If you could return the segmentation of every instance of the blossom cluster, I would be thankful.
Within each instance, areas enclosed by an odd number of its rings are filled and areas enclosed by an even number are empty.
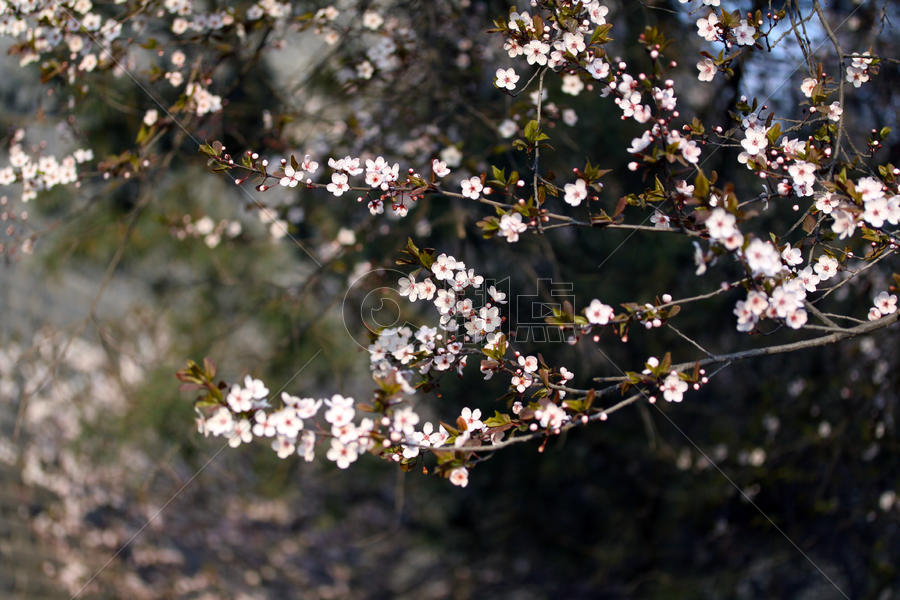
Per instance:
[[[198,408],[197,428],[202,435],[226,438],[229,447],[235,448],[258,439],[267,443],[280,459],[285,459],[296,454],[308,462],[315,460],[316,446],[320,441],[327,444],[326,458],[341,469],[346,469],[367,452],[395,462],[412,460],[419,456],[420,449],[439,449],[455,439],[455,447],[462,447],[468,436],[452,436],[444,426],[425,421],[418,429],[421,418],[410,406],[394,407],[379,419],[364,417],[356,421],[357,405],[355,399],[337,394],[325,399],[303,398],[282,391],[278,406],[272,405],[268,387],[260,380],[247,375],[241,383],[233,384],[220,402],[204,402],[205,411]],[[480,411],[463,408],[459,417],[472,433],[484,429]],[[464,487],[468,482],[468,470],[463,466],[454,464],[445,469],[445,474],[452,484]]]
[[[465,342],[477,343],[484,339],[492,347],[500,342],[502,319],[498,305],[506,303],[506,294],[492,285],[484,289],[485,278],[452,256],[442,253],[435,258],[425,278],[418,282],[414,272],[398,281],[398,293],[413,303],[422,300],[430,302],[438,312],[439,319],[436,327],[422,326],[414,334],[409,327],[389,328],[381,331],[369,349],[372,371],[382,376],[397,365],[404,366],[416,361],[420,373],[427,373],[432,370],[445,371],[455,364],[460,375],[469,357],[463,352]]]
[[[372,372],[376,378],[398,377],[402,390],[411,394],[418,385],[417,379],[426,384],[432,376],[439,376],[455,367],[456,374],[461,378],[470,355],[481,355],[487,357],[480,362],[480,371],[486,381],[499,372],[508,376],[510,391],[520,395],[533,390],[536,401],[524,410],[521,401],[515,404],[512,411],[531,432],[539,428],[557,432],[571,418],[563,401],[567,392],[559,386],[548,390],[538,373],[542,367],[537,357],[515,351],[507,358],[509,343],[502,327],[506,320],[499,308],[507,303],[507,294],[488,282],[461,261],[442,252],[435,259],[411,245],[413,252],[424,266],[398,281],[398,293],[413,303],[426,300],[437,310],[438,320],[436,326],[423,325],[414,329],[409,325],[383,328],[368,348]],[[574,317],[570,326],[583,333],[613,323],[616,315],[612,307],[594,298],[583,311],[585,316]],[[574,378],[574,373],[565,367],[561,367],[554,375],[562,385]],[[458,446],[473,434],[472,428],[467,428],[455,438]],[[541,395],[541,387],[555,395],[560,405]],[[500,441],[503,437],[494,432],[492,441]]]
[[[716,58],[704,51],[705,56],[696,65],[699,81],[710,82],[720,70],[730,72],[728,65],[741,54],[741,50],[749,50],[757,46],[759,41],[766,37],[779,22],[779,18],[784,16],[783,11],[771,11],[766,14],[769,27],[768,31],[764,31],[764,23],[759,12],[755,16],[750,12],[743,14],[738,10],[729,12],[719,7],[719,11],[713,10],[696,20],[697,34],[704,41],[722,45],[722,49]],[[720,1],[710,2],[704,1],[703,5],[720,7]],[[689,0],[680,0],[683,4]]]
[[[0,35],[12,37],[23,42],[13,50],[20,55],[20,67],[39,61],[43,55],[59,50],[79,58],[70,62],[67,73],[70,82],[74,81],[77,71],[93,71],[100,59],[104,58],[102,47],[118,39],[122,34],[122,23],[111,17],[105,19],[97,12],[93,12],[93,3],[89,0],[70,0],[58,3],[42,2],[30,1],[4,2],[0,9]],[[134,23],[132,27],[140,26]]]
[[[325,178],[315,179],[320,164],[309,156],[284,158],[275,172],[255,151],[233,160],[220,145],[207,151],[216,170],[241,167],[260,192],[274,179],[286,191],[300,186],[366,202],[371,215],[383,214],[389,202],[395,216],[405,216],[411,205],[426,194],[446,195],[490,205],[497,213],[477,223],[486,233],[514,244],[529,228],[542,235],[547,227],[583,227],[678,232],[694,238],[699,276],[721,256],[735,258],[743,274],[736,284],[721,283],[720,292],[740,287],[744,294],[734,306],[738,332],[756,332],[765,318],[794,330],[806,327],[810,318],[829,319],[813,305],[829,293],[824,284],[848,270],[852,251],[830,243],[862,231],[874,257],[887,248],[895,250],[900,206],[896,170],[885,164],[861,174],[841,168],[840,138],[844,108],[825,72],[810,72],[799,87],[805,99],[802,120],[777,117],[744,96],[736,102],[733,127],[707,127],[697,119],[682,125],[674,62],[662,56],[670,42],[651,27],[638,36],[652,67],[641,73],[607,52],[609,10],[597,0],[581,2],[532,2],[530,10],[514,12],[495,22],[513,66],[490,64],[494,87],[513,96],[530,91],[530,102],[518,102],[496,129],[504,139],[522,133],[510,146],[528,155],[526,176],[493,166],[490,173],[457,172],[452,192],[436,182],[462,165],[461,144],[449,143],[432,163],[430,178],[410,168],[404,173],[385,150],[328,157]],[[439,473],[464,486],[473,455],[518,435],[548,436],[607,413],[591,405],[597,394],[625,393],[630,385],[676,403],[707,380],[704,371],[672,366],[670,357],[649,359],[641,373],[631,373],[601,392],[570,387],[571,370],[549,366],[541,355],[512,351],[504,328],[513,326],[503,314],[504,295],[467,264],[446,253],[417,249],[411,241],[403,263],[415,267],[397,282],[398,293],[413,305],[426,305],[433,320],[419,327],[399,323],[376,331],[368,347],[371,372],[378,388],[363,404],[338,395],[314,400],[285,395],[274,409],[251,380],[235,387],[203,417],[204,431],[241,442],[267,437],[278,455],[309,454],[320,439],[331,446],[326,456],[344,469],[366,451],[409,465],[427,447],[438,459]],[[642,193],[624,195],[612,215],[598,209],[601,170],[591,166],[570,169],[575,177],[561,181],[540,166],[541,151],[556,152],[546,139],[560,111],[549,99],[545,80],[570,97],[588,91],[612,98],[622,118],[641,127],[624,149],[635,158],[627,166],[652,182]],[[483,378],[502,380],[511,411],[484,418],[478,408],[464,408],[454,425],[426,423],[410,404],[411,396],[436,390],[440,377],[461,376],[475,356]],[[781,16],[723,11],[716,0],[702,3],[717,8],[695,22],[701,38],[723,48],[717,57],[704,51],[698,68],[701,81],[734,74],[728,64],[743,52],[762,48]],[[596,343],[604,330],[627,342],[629,327],[662,328],[689,300],[675,302],[665,293],[660,302],[621,303],[622,311],[594,298],[580,313],[561,309],[546,321],[566,331],[572,344],[591,332]],[[361,18],[365,56],[347,61],[336,79],[350,91],[407,60],[401,27],[369,8]],[[737,160],[764,188],[760,196],[741,198],[731,183],[717,184],[720,174],[702,171],[701,156],[706,143],[738,148]],[[302,18],[329,44],[337,45],[357,26],[338,7],[326,7]],[[787,205],[797,213],[806,201],[803,217],[784,237],[751,229],[751,221],[771,205]],[[896,311],[896,297],[885,292],[877,296],[868,316],[874,320]],[[588,213],[587,221],[549,212],[548,197]],[[859,56],[852,63],[862,80],[877,60]],[[630,222],[631,207],[648,211],[652,227]],[[418,145],[420,161],[435,157],[436,146]],[[572,125],[578,118],[571,110],[562,120]],[[520,128],[522,116],[535,117]],[[470,48],[461,40],[460,56]]]
[[[44,140],[30,148],[26,141],[25,129],[17,129],[11,135],[7,166],[0,167],[0,188],[16,185],[21,191],[17,200],[4,193],[0,193],[0,222],[3,226],[0,232],[0,255],[11,256],[20,250],[24,254],[32,254],[37,236],[33,229],[26,226],[31,215],[25,205],[36,198],[38,193],[52,190],[61,186],[70,185],[77,188],[82,185],[82,176],[79,172],[85,164],[94,160],[94,151],[89,148],[79,148],[61,158],[47,151],[48,145]]]
[[[855,88],[859,88],[861,84],[869,81],[869,68],[873,61],[868,50],[861,55],[853,57],[850,64],[846,69],[846,80],[852,84]]]
[[[398,293],[413,303],[425,301],[437,311],[438,319],[436,326],[396,326],[381,329],[368,348],[372,375],[379,388],[367,404],[339,395],[320,399],[300,398],[283,391],[279,405],[274,407],[266,384],[249,376],[221,392],[208,394],[197,403],[199,432],[225,438],[233,448],[257,438],[266,440],[281,459],[297,453],[311,462],[318,442],[328,443],[327,459],[345,469],[367,451],[388,460],[411,463],[426,449],[437,457],[439,472],[455,485],[464,486],[468,483],[468,459],[485,445],[497,444],[515,433],[557,433],[576,418],[586,423],[592,410],[580,400],[567,401],[566,384],[576,376],[567,367],[551,370],[536,356],[513,352],[510,357],[500,307],[507,303],[506,295],[461,261],[444,253],[435,256],[410,244],[408,251],[422,263],[418,269],[398,281]],[[471,355],[481,355],[480,371],[486,380],[501,372],[509,378],[509,389],[520,398],[513,403],[511,415],[498,413],[484,420],[480,408],[463,407],[454,426],[424,422],[408,401],[418,388],[452,371],[461,377]],[[575,321],[585,331],[614,322],[614,309],[595,299]],[[212,375],[191,362],[188,369],[178,374],[183,381],[211,388]],[[370,413],[358,420],[357,413]]]
[[[93,151],[89,149],[80,149],[60,159],[53,155],[33,154],[26,151],[22,144],[26,132],[19,128],[13,136],[13,142],[9,150],[9,164],[5,167],[0,168],[0,186],[8,186],[18,182],[22,184],[21,201],[26,202],[35,198],[38,192],[51,189],[59,185],[71,184],[78,182],[78,165],[93,160]]]
[[[242,234],[243,227],[240,221],[222,219],[217,222],[207,215],[195,220],[189,215],[184,215],[179,222],[174,223],[172,228],[174,236],[178,239],[184,239],[189,237],[202,239],[206,246],[210,248],[216,248],[224,239],[233,239]]]
[[[895,313],[897,310],[897,301],[898,299],[896,294],[891,294],[885,290],[876,295],[873,302],[875,304],[869,309],[868,316],[868,320],[877,320],[885,316]]]
[[[826,254],[822,254],[815,263],[798,271],[796,267],[804,262],[799,249],[787,244],[781,251],[770,241],[754,238],[747,245],[737,225],[735,216],[720,208],[714,208],[706,222],[710,238],[745,261],[757,287],[749,292],[746,299],[737,302],[734,312],[738,319],[737,326],[738,331],[750,331],[755,328],[760,317],[783,319],[788,326],[795,329],[802,327],[807,321],[808,316],[804,308],[807,292],[814,292],[819,283],[837,275],[838,261]]]
[[[203,116],[207,114],[221,111],[222,107],[222,100],[220,96],[213,94],[208,90],[200,85],[195,83],[189,83],[186,87],[186,94],[190,101],[190,105],[197,116]]]
[[[615,103],[621,111],[623,119],[633,119],[643,125],[653,120],[653,126],[632,142],[628,152],[641,155],[655,140],[662,141],[669,150],[680,155],[686,163],[697,164],[701,151],[700,146],[687,135],[669,126],[670,121],[679,116],[673,81],[669,79],[655,81],[659,75],[640,73],[634,76],[626,72],[627,64],[620,60],[610,61],[602,47],[608,40],[604,32],[610,28],[606,21],[609,9],[596,0],[577,4],[581,8],[580,12],[558,14],[548,22],[525,11],[511,13],[507,22],[503,24],[508,37],[504,47],[512,59],[524,55],[528,64],[564,71],[562,78],[562,93],[579,95],[586,87],[584,80],[599,83],[601,96],[613,95]],[[495,83],[498,87],[513,90],[519,77],[513,69],[498,69]],[[587,194],[583,187],[567,188],[565,201],[577,207]],[[661,58],[661,46],[657,44],[650,52],[654,60]]]
[[[137,40],[142,40],[145,48],[162,48],[166,41],[158,39],[158,29],[150,24],[151,18],[161,20],[174,36],[181,36],[188,32],[205,33],[215,32],[235,25],[234,9],[209,13],[197,12],[195,4],[189,0],[165,0],[162,9],[151,17],[143,6],[132,7],[116,1],[113,15],[105,7],[101,9],[90,0],[67,0],[63,2],[3,2],[0,8],[0,36],[7,36],[16,40],[10,52],[19,55],[20,67],[35,63],[61,65],[51,74],[74,86],[79,83],[79,75],[108,69],[118,78],[127,72],[133,77],[137,77]],[[201,117],[221,110],[221,98],[199,83],[201,76],[185,89],[186,108]],[[184,85],[186,53],[179,48],[171,52],[168,67],[156,66],[150,74],[148,83],[164,78],[174,89]],[[175,113],[182,109],[177,103],[170,110]],[[164,56],[165,52],[159,49],[158,57]],[[266,7],[278,4],[266,1]],[[82,87],[81,92],[86,93],[88,87]]]
[[[351,191],[362,192],[367,200],[367,207],[372,215],[383,214],[388,203],[396,216],[405,217],[413,202],[420,198],[422,193],[429,188],[429,183],[413,169],[408,170],[404,179],[400,177],[399,163],[389,163],[382,155],[371,159],[349,156],[337,159],[331,156],[326,162],[332,171],[328,183],[317,183],[312,177],[319,169],[319,163],[307,155],[299,162],[293,157],[280,160],[281,170],[274,173],[268,172],[269,160],[260,157],[258,153],[246,151],[243,166],[264,181],[274,177],[281,187],[293,188],[302,183],[308,188],[323,188],[337,198]],[[435,158],[431,164],[431,186],[436,179],[447,177],[451,172],[446,160]],[[226,154],[220,154],[225,148],[220,146],[217,150],[208,146],[208,153],[229,168],[235,167],[235,161]],[[364,186],[354,185],[351,178],[364,175]],[[257,191],[267,191],[270,186],[264,183],[257,185]],[[239,185],[250,177],[246,177],[236,180]],[[477,190],[483,190],[479,182]],[[467,190],[464,182],[463,191]],[[472,196],[479,197],[477,192]]]
[[[887,224],[896,225],[900,224],[900,192],[885,185],[875,177],[862,177],[847,190],[854,195],[834,192],[824,192],[817,198],[816,208],[833,219],[830,229],[842,239],[852,236],[859,226],[866,224],[872,228],[882,228]]]

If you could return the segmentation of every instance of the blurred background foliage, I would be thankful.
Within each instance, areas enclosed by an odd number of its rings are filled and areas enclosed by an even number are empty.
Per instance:
[[[226,176],[208,173],[191,137],[175,129],[139,152],[152,165],[130,180],[89,178],[82,187],[43,192],[30,206],[35,254],[10,258],[0,274],[0,381],[2,388],[0,587],[7,598],[65,597],[77,592],[100,569],[83,597],[186,598],[839,598],[823,572],[852,598],[900,598],[898,509],[892,502],[899,474],[897,432],[898,351],[896,330],[837,346],[734,364],[681,404],[657,409],[638,404],[597,425],[550,440],[543,452],[529,444],[500,452],[475,470],[466,489],[365,457],[345,473],[322,461],[279,460],[267,447],[230,449],[195,434],[190,395],[179,392],[172,373],[188,358],[213,357],[226,381],[250,373],[298,395],[367,397],[371,388],[358,313],[368,287],[395,285],[397,273],[369,275],[362,290],[352,280],[371,269],[390,269],[408,237],[460,258],[490,279],[509,277],[512,293],[532,293],[539,277],[573,283],[577,309],[595,296],[609,303],[650,300],[666,291],[679,298],[715,289],[731,268],[723,263],[697,278],[690,241],[674,236],[564,228],[511,243],[481,239],[474,222],[488,214],[483,207],[441,197],[426,198],[402,220],[368,214],[363,203],[299,189],[241,193]],[[236,51],[218,56],[213,88],[226,100],[224,112],[185,125],[197,140],[221,139],[234,153],[249,148],[271,157],[310,153],[323,164],[328,156],[381,154],[420,169],[449,144],[462,150],[460,174],[481,172],[493,165],[526,173],[525,160],[496,129],[510,113],[525,123],[533,102],[500,94],[491,84],[495,68],[508,65],[501,39],[484,33],[511,5],[498,1],[338,2],[348,25],[369,7],[396,21],[399,65],[366,81],[348,75],[371,39],[349,35],[330,47],[313,34],[257,27]],[[99,159],[131,149],[151,99],[127,77],[87,76],[90,91],[60,84],[40,85],[34,66],[21,69],[7,58],[0,131],[27,127],[29,143],[50,138],[50,147],[91,146]],[[676,1],[611,3],[615,53],[634,66],[650,64],[635,36],[651,24],[673,40],[665,55],[681,65],[672,72],[684,114],[728,127],[728,110],[739,95],[770,95],[768,102],[793,112],[799,101],[796,47],[753,56],[733,79],[697,86],[694,64],[699,47],[692,16]],[[558,77],[548,73],[552,150],[542,158],[560,184],[587,161],[611,171],[599,203],[610,213],[622,194],[639,191],[644,183],[627,170],[626,146],[641,131],[593,92],[574,98],[560,93]],[[599,343],[522,345],[576,371],[579,386],[671,350],[677,361],[695,358],[698,352],[670,330],[633,331],[629,345],[604,336]],[[833,2],[827,14],[850,19],[841,33],[850,47],[896,57],[896,4]],[[877,79],[847,96],[850,130],[862,138],[868,129],[897,124],[897,63],[884,63]],[[725,294],[681,312],[675,324],[716,352],[758,344],[733,330],[733,295]],[[505,386],[485,382],[472,367],[462,380],[443,380],[439,392],[418,399],[420,411],[445,420],[466,405],[491,413]],[[734,149],[706,150],[706,164],[750,197],[759,187],[737,164]],[[184,226],[207,217],[241,224],[241,233],[212,247]],[[836,295],[836,304],[861,307],[888,282],[862,278]],[[283,38],[283,49],[251,53],[261,39]],[[291,237],[272,236],[271,217],[285,220]],[[134,68],[147,69],[153,53],[135,50]],[[555,115],[570,106],[579,118],[571,128]],[[785,230],[794,213],[777,208],[772,216]],[[342,227],[355,231],[354,243],[335,242]],[[192,44],[188,60],[214,60]],[[324,4],[294,2],[295,15]],[[762,343],[792,339],[776,331]]]

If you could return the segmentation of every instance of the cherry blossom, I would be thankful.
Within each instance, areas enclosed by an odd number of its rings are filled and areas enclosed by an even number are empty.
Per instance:
[[[481,308],[479,311],[479,316],[476,321],[476,325],[479,329],[489,333],[494,331],[500,326],[501,322],[498,307],[486,307]]]
[[[158,111],[155,109],[149,109],[145,114],[143,118],[143,123],[148,127],[152,127],[157,122],[158,116]]]
[[[808,293],[816,291],[817,287],[821,280],[819,276],[812,267],[807,266],[797,274],[797,281],[800,281]]]
[[[547,44],[539,40],[533,40],[524,46],[524,53],[529,65],[537,64],[539,66],[547,64],[547,55],[550,51],[550,46]]]
[[[519,240],[519,234],[525,232],[528,227],[523,221],[521,213],[509,213],[502,215],[499,224],[500,233],[505,237],[510,244]]]
[[[660,386],[660,391],[662,391],[665,400],[669,402],[681,402],[683,399],[683,395],[689,387],[687,383],[681,379],[677,373],[672,372],[665,378]]]
[[[610,306],[603,303],[597,299],[593,299],[585,311],[585,315],[590,323],[598,325],[605,325],[611,321],[614,316],[614,309]]]
[[[311,159],[309,155],[306,155],[300,165],[300,168],[304,171],[309,174],[314,174],[318,170],[319,166],[318,162]]]
[[[699,145],[692,141],[680,140],[679,149],[680,149],[684,158],[688,163],[695,164],[699,161],[699,158],[702,151]]]
[[[297,171],[290,165],[286,165],[284,168],[284,176],[279,181],[279,185],[286,187],[296,187],[302,179],[303,174],[301,171]]]
[[[866,69],[853,66],[848,66],[846,70],[846,80],[851,83],[854,87],[859,88],[861,85],[869,80],[869,75]]]
[[[763,314],[769,306],[769,300],[764,291],[752,290],[748,292],[745,304],[746,308],[751,311],[754,315],[758,316]]]
[[[579,76],[575,75],[566,75],[562,77],[563,83],[561,89],[563,93],[576,96],[584,89],[584,84]]]
[[[819,277],[821,282],[827,280],[837,275],[838,261],[831,257],[823,254],[819,258],[814,266],[814,271]]]
[[[444,253],[442,253],[437,258],[431,268],[437,280],[442,281],[452,280],[455,276],[455,271],[457,268],[457,262],[455,258]]]
[[[416,284],[416,291],[418,298],[431,301],[437,291],[437,288],[434,283],[430,278],[426,278],[425,280]]]
[[[252,426],[249,420],[244,418],[236,422],[235,423],[228,442],[231,448],[236,448],[242,444],[247,444],[251,442],[253,438],[252,430]]]
[[[270,418],[270,415],[263,410],[259,409],[254,414],[254,423],[252,429],[253,435],[260,437],[275,437],[277,430],[276,425],[277,425],[276,421]]]
[[[634,138],[631,143],[631,144],[627,150],[627,152],[634,154],[640,153],[652,143],[653,139],[650,131],[646,131],[638,138]]]
[[[816,208],[826,214],[830,214],[834,208],[840,205],[840,201],[836,195],[830,192],[826,192],[818,196],[815,205]]]
[[[736,230],[736,218],[721,208],[717,208],[711,211],[709,218],[705,221],[710,237],[717,240],[721,240],[730,237]]]
[[[503,69],[502,68],[497,70],[495,78],[495,85],[501,89],[514,90],[520,78],[513,68]]]
[[[222,435],[230,435],[235,426],[231,411],[224,407],[220,407],[213,415],[206,420],[205,425],[205,430],[210,433],[217,436]]]
[[[739,26],[733,29],[733,31],[737,44],[742,45],[752,45],[756,42],[754,37],[756,30],[753,26],[748,24],[747,20],[741,20]]]
[[[862,218],[867,222],[874,227],[882,227],[887,219],[889,214],[888,201],[885,197],[880,197],[865,202]]]
[[[303,422],[297,414],[296,410],[293,407],[287,406],[280,410],[273,412],[270,416],[275,425],[276,430],[279,435],[289,438],[296,438],[299,433],[303,428]]]
[[[518,363],[523,369],[527,373],[532,373],[538,370],[538,362],[536,356],[518,356]]]
[[[325,188],[335,196],[339,197],[349,189],[348,177],[345,173],[336,172],[331,175],[331,182]]]
[[[463,196],[470,198],[474,200],[479,198],[483,188],[483,186],[479,177],[471,177],[471,178],[463,180],[461,184]]]
[[[843,109],[841,105],[838,101],[835,101],[830,104],[828,108],[827,116],[829,120],[836,122],[840,120],[843,114]]]
[[[759,315],[753,311],[747,301],[741,300],[736,303],[733,312],[737,318],[737,330],[743,332],[753,331],[759,319]]]
[[[296,449],[296,447],[293,440],[287,437],[279,436],[271,442],[271,447],[276,453],[278,457],[282,459],[286,458],[294,453]]]
[[[450,471],[448,478],[451,483],[455,486],[462,487],[466,487],[468,484],[468,470],[464,467],[457,467]]]
[[[363,13],[362,20],[363,26],[371,30],[378,30],[384,22],[383,17],[377,12],[372,10],[368,10]]]
[[[781,256],[785,263],[791,266],[801,265],[803,261],[802,254],[799,248],[793,248],[789,242],[782,251]]]
[[[595,79],[604,79],[608,77],[610,70],[609,63],[603,59],[598,57],[593,59],[586,67],[587,72]]]
[[[491,285],[488,289],[488,294],[491,300],[499,304],[506,304],[506,293],[497,290],[495,286]]]
[[[788,326],[793,329],[800,329],[807,323],[808,317],[807,313],[802,307],[789,312],[786,316],[785,321]]]
[[[346,469],[358,459],[358,445],[355,441],[346,444],[337,439],[331,439],[330,447],[326,454],[327,459],[336,463],[336,466],[341,469]]]
[[[817,80],[813,78],[805,78],[802,83],[800,87],[802,93],[809,99],[812,95],[813,91],[818,84]]]
[[[652,214],[650,218],[651,223],[653,223],[654,227],[661,229],[668,229],[670,225],[671,218],[663,213],[657,211]]]
[[[579,206],[583,200],[587,198],[587,190],[585,181],[583,179],[579,179],[574,183],[566,184],[564,187],[565,192],[564,201],[572,206]]]
[[[481,410],[477,408],[473,410],[468,407],[465,407],[461,410],[460,417],[466,424],[467,431],[473,431],[483,429],[484,425],[481,420]]]
[[[355,415],[354,402],[352,398],[346,398],[338,394],[334,394],[330,400],[325,400],[325,405],[329,407],[323,416],[328,423],[338,427],[350,423]]]
[[[450,174],[451,171],[448,167],[447,163],[441,160],[437,159],[433,159],[432,164],[432,169],[436,177],[443,178]]]
[[[815,182],[816,165],[808,162],[798,160],[789,166],[788,170],[796,186],[812,186]]]
[[[766,136],[766,128],[754,125],[748,128],[745,132],[745,137],[741,142],[742,147],[749,155],[754,156],[765,150],[768,144],[768,140]]]
[[[440,160],[444,162],[447,167],[454,168],[458,167],[461,163],[462,159],[462,154],[456,146],[449,146],[440,151]]]
[[[568,414],[561,408],[555,404],[547,403],[541,408],[539,420],[541,427],[552,429],[557,429],[563,425],[569,418]]]
[[[511,385],[520,393],[524,393],[527,388],[531,386],[533,382],[533,378],[528,374],[523,374],[521,375],[514,375],[511,379]]]
[[[393,426],[394,430],[402,432],[408,435],[412,434],[415,426],[419,421],[419,416],[415,413],[411,407],[404,407],[394,413]]]
[[[253,403],[254,397],[252,393],[249,389],[245,389],[238,385],[233,385],[226,399],[227,403],[233,411],[237,413],[250,411],[253,407]]]
[[[771,242],[754,239],[745,250],[745,254],[748,265],[754,274],[760,274],[768,276],[773,276],[778,274],[782,267],[780,254]]]
[[[833,231],[839,235],[839,239],[844,239],[853,235],[857,226],[856,216],[851,212],[840,209],[831,211],[831,215],[834,220],[831,227]],[[868,215],[873,218],[877,218],[878,213],[876,211],[875,215]]]
[[[717,72],[717,68],[714,62],[711,59],[705,58],[700,61],[696,65],[699,72],[698,79],[704,82],[708,82],[713,80]]]
[[[719,31],[718,26],[719,20],[717,14],[713,12],[706,17],[697,20],[696,23],[698,30],[698,35],[707,41],[712,42],[717,40]]]
[[[510,119],[505,119],[498,127],[498,132],[502,137],[507,138],[512,137],[518,131],[518,127],[515,122]]]
[[[890,294],[885,291],[883,291],[874,297],[874,307],[883,315],[887,315],[892,314],[897,311],[897,303],[898,299],[896,294]]]
[[[608,7],[600,4],[599,0],[592,0],[584,4],[587,9],[591,20],[595,25],[602,25],[606,23],[606,17],[609,11]]]

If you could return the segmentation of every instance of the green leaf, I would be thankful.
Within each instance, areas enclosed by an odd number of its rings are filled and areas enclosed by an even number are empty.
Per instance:
[[[781,133],[781,128],[780,123],[776,123],[771,126],[766,134],[768,140],[770,145],[774,146],[777,140]]]
[[[207,155],[211,157],[217,157],[218,155],[212,146],[206,143],[199,145],[199,152]]]
[[[142,124],[136,139],[136,143],[140,145],[149,138],[151,133],[152,129]]]
[[[592,45],[596,43],[603,44],[611,41],[607,34],[612,30],[612,24],[607,23],[596,28],[593,33],[590,41],[588,45]]]
[[[694,186],[694,196],[700,199],[705,199],[708,195],[710,186],[709,181],[701,169],[695,179]]]
[[[667,373],[670,369],[672,362],[671,352],[667,352],[664,356],[658,367],[661,374],[662,373]]]
[[[213,379],[217,371],[217,367],[214,361],[208,357],[203,358],[203,368],[206,375],[209,379]]]
[[[496,427],[500,427],[507,424],[511,423],[511,418],[506,414],[495,410],[494,416],[487,419],[483,421],[484,425],[491,428]]]
[[[702,135],[705,133],[705,127],[702,122],[696,117],[694,117],[691,123],[691,131],[693,134]]]
[[[524,127],[524,135],[527,140],[533,142],[537,141],[539,130],[539,125],[536,120],[532,120]]]
[[[583,401],[584,407],[585,410],[589,409],[592,405],[594,401],[596,392],[592,387],[588,391]]]

